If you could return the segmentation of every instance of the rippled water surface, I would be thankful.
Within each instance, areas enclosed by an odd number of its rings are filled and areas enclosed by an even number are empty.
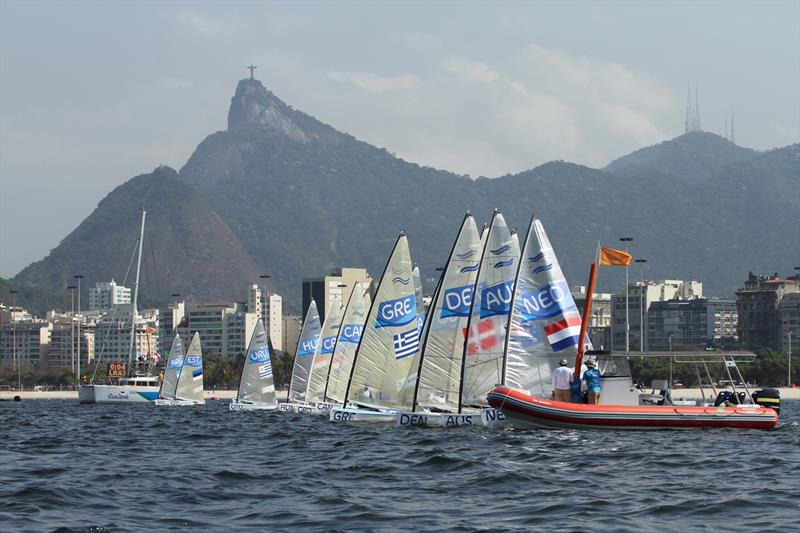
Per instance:
[[[228,412],[227,401],[196,407],[157,408],[152,405],[107,406],[81,405],[74,401],[0,402],[0,531],[105,528],[110,531],[213,530],[492,530],[695,531],[798,530],[800,455],[800,430],[796,423],[776,432],[719,430],[639,432],[605,431],[528,431],[456,429],[401,429],[390,426],[354,426],[333,424],[323,417],[267,412]],[[800,402],[784,402],[783,421],[800,420]]]

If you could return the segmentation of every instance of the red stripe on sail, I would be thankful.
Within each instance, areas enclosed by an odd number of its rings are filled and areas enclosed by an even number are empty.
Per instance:
[[[568,327],[581,326],[581,318],[576,316],[572,316],[566,318],[562,320],[546,326],[544,328],[545,333],[549,336]]]

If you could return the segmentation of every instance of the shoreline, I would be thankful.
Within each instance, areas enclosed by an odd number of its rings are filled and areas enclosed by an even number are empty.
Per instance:
[[[26,391],[0,391],[0,400],[11,399],[17,396],[24,400],[78,400],[78,391],[65,390],[61,391]],[[238,390],[208,390],[204,392],[206,400],[233,400],[236,396]],[[700,388],[682,388],[673,390],[673,398],[702,399],[702,394]],[[800,400],[800,388],[779,387],[781,400]],[[278,401],[286,401],[288,391],[277,391]],[[716,396],[711,389],[705,389],[706,399],[712,399]],[[724,390],[733,390],[729,388],[716,388],[717,392]],[[736,391],[744,391],[741,387]],[[650,390],[646,388],[646,392]]]

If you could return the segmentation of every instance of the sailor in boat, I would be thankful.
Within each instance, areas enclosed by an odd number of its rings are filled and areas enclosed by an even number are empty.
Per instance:
[[[556,401],[563,402],[570,402],[571,390],[570,386],[573,380],[573,370],[569,368],[567,359],[561,359],[560,366],[553,371],[552,376],[553,396]]]
[[[596,367],[596,363],[590,360],[586,362],[587,369],[583,375],[583,380],[586,385],[588,396],[588,404],[599,404],[600,400],[601,388],[600,383],[601,373]]]

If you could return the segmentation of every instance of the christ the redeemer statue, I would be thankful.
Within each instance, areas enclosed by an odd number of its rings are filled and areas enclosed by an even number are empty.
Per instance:
[[[253,80],[254,78],[254,71],[257,67],[258,66],[252,64],[247,67],[250,71],[250,79]]]

